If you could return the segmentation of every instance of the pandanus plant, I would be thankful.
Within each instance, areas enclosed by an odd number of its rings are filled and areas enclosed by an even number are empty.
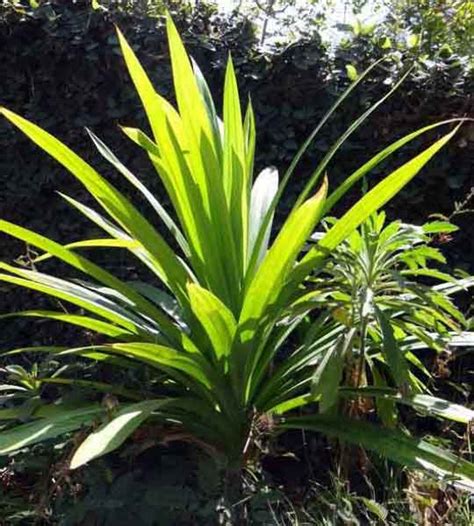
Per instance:
[[[127,136],[146,151],[172,203],[173,213],[167,212],[153,194],[95,135],[90,136],[102,155],[119,171],[156,212],[168,236],[162,235],[130,200],[64,144],[37,126],[3,107],[2,114],[75,176],[85,186],[100,208],[100,212],[66,195],[62,196],[78,211],[106,233],[106,237],[62,244],[8,221],[0,221],[0,230],[44,252],[32,269],[1,262],[0,280],[46,294],[77,307],[70,311],[27,310],[14,315],[48,318],[86,328],[99,334],[103,343],[74,348],[46,347],[14,349],[10,352],[48,352],[57,358],[75,356],[128,368],[141,364],[153,372],[162,385],[152,396],[90,380],[81,385],[114,394],[120,403],[105,414],[100,403],[70,407],[64,402],[37,405],[29,414],[30,421],[6,427],[0,434],[0,454],[7,454],[25,446],[87,426],[95,426],[72,456],[71,467],[75,468],[120,446],[147,418],[174,433],[224,456],[230,469],[238,470],[252,454],[255,435],[263,430],[312,429],[372,449],[408,466],[434,468],[440,475],[453,476],[468,485],[474,476],[473,465],[447,452],[395,430],[310,411],[303,416],[286,416],[290,410],[316,402],[308,390],[314,367],[308,366],[311,349],[304,348],[287,358],[289,367],[273,368],[276,357],[306,313],[291,314],[293,305],[304,293],[304,280],[314,269],[323,266],[327,256],[371,214],[397,193],[455,135],[456,127],[379,182],[328,230],[320,242],[301,258],[301,251],[321,217],[360,179],[400,147],[429,130],[454,121],[433,124],[404,137],[376,154],[328,195],[328,180],[319,181],[341,144],[391,92],[360,116],[333,146],[315,170],[276,236],[270,243],[273,213],[298,161],[328,118],[376,64],[355,81],[331,108],[302,147],[280,182],[275,168],[264,169],[254,180],[255,122],[250,102],[243,118],[233,63],[229,58],[226,70],[222,121],[218,116],[208,87],[197,65],[190,60],[171,18],[166,20],[177,108],[157,93],[122,33],[117,32],[125,62],[150,123],[151,137],[137,129],[123,128]],[[154,277],[146,283],[121,280],[80,253],[82,249],[128,250]],[[54,257],[81,273],[81,279],[58,277],[39,270],[42,261]],[[14,420],[21,412],[16,407],[4,409],[0,418]],[[56,384],[80,381],[55,375]],[[36,385],[53,379],[36,377]]]

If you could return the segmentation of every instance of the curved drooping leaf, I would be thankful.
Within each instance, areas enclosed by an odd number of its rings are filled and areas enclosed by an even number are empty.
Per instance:
[[[377,399],[384,399],[409,406],[423,414],[439,417],[466,424],[474,421],[474,410],[464,406],[450,402],[440,398],[424,394],[404,395],[390,388],[381,389],[368,387],[356,389],[342,387],[340,390],[342,396],[373,396]]]
[[[177,332],[175,328],[164,314],[134,289],[105,270],[84,257],[49,239],[32,231],[6,221],[0,219],[0,230],[14,237],[22,240],[44,250],[48,253],[57,257],[68,264],[79,270],[122,295],[137,310],[157,321],[162,331],[172,340]]]
[[[40,442],[68,433],[75,431],[85,425],[90,425],[104,410],[98,405],[93,405],[84,408],[74,409],[64,408],[53,416],[39,419],[29,423],[18,425],[11,429],[3,430],[0,434],[0,455],[5,455]]]
[[[448,451],[435,446],[423,440],[413,438],[397,430],[383,428],[376,425],[337,416],[316,415],[305,417],[288,417],[277,426],[283,429],[302,429],[320,432],[339,439],[345,442],[356,444],[380,454],[407,467],[429,471],[437,477],[450,482],[464,489],[474,491],[474,464],[455,456]]]
[[[25,317],[42,318],[71,324],[79,326],[113,338],[119,338],[126,339],[134,336],[132,333],[123,328],[98,319],[83,315],[69,314],[60,311],[38,310],[30,310],[26,311],[21,311],[4,315],[0,315],[0,319],[18,316],[19,317]]]
[[[155,411],[167,403],[167,400],[148,400],[128,405],[117,412],[109,421],[105,423],[88,435],[86,439],[79,445],[72,458],[70,464],[70,468],[73,469],[80,467],[94,459],[104,455],[120,447],[131,434]]]
[[[144,336],[151,327],[147,325],[145,320],[141,321],[121,306],[104,296],[77,284],[72,282],[35,271],[20,269],[0,263],[0,267],[21,276],[21,277],[3,273],[0,274],[0,281],[14,284],[40,292],[69,302],[83,308],[92,313],[98,316],[122,327],[130,332]],[[158,330],[156,327],[155,334],[158,338]]]
[[[31,122],[4,108],[0,108],[0,112],[9,120],[27,135],[30,139],[47,152],[73,174],[90,192],[101,205],[117,222],[140,242],[147,251],[155,264],[157,272],[165,284],[169,287],[182,299],[183,288],[188,278],[187,274],[182,265],[170,247],[152,226],[124,196],[96,172],[93,168],[61,142],[50,134]],[[158,250],[159,258],[154,257]]]

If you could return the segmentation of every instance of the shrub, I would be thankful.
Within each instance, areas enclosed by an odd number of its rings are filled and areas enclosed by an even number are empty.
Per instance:
[[[362,417],[373,410],[372,395],[376,400],[376,409],[381,420],[389,427],[397,425],[398,413],[397,404],[408,405],[425,414],[443,417],[467,424],[474,418],[474,412],[464,407],[451,404],[430,395],[435,380],[426,367],[427,360],[418,358],[418,353],[429,349],[440,355],[451,348],[468,345],[472,340],[467,321],[451,300],[453,295],[474,285],[474,278],[462,272],[456,277],[432,265],[447,263],[442,252],[432,244],[438,240],[445,240],[458,228],[446,221],[432,221],[420,227],[395,221],[387,224],[384,212],[372,216],[338,246],[321,271],[307,280],[308,288],[315,291],[306,295],[305,302],[314,302],[321,309],[318,317],[308,325],[306,338],[319,353],[320,357],[315,364],[317,382],[314,389],[321,397],[320,405],[327,410],[340,403],[339,397],[351,398],[342,408],[352,416]],[[348,341],[343,354],[339,341]],[[315,241],[325,234],[319,233],[312,236]],[[333,387],[341,384],[339,392]]]

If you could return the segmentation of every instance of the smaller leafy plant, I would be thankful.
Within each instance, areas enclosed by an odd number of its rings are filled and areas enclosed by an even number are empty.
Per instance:
[[[341,405],[352,416],[358,417],[374,410],[387,427],[397,426],[399,404],[407,405],[424,414],[446,418],[467,424],[474,418],[474,412],[463,406],[452,404],[431,395],[435,380],[426,366],[427,360],[419,353],[429,349],[438,354],[447,352],[450,347],[472,344],[474,334],[468,331],[468,322],[452,300],[452,295],[474,285],[474,278],[461,272],[456,276],[437,268],[446,262],[441,250],[434,245],[448,240],[457,227],[446,221],[435,221],[418,226],[395,221],[387,224],[385,212],[375,214],[338,246],[323,269],[307,280],[315,290],[304,299],[319,306],[320,312],[315,322],[310,323],[306,338],[313,339],[315,348],[321,348],[329,333],[334,335],[335,341],[316,363],[316,371],[313,381],[313,395],[320,395],[320,406],[323,411],[331,408],[342,398],[350,398],[349,402]],[[317,241],[323,234],[313,234],[313,240]],[[333,385],[341,385],[338,392]],[[375,405],[369,400],[375,396]]]

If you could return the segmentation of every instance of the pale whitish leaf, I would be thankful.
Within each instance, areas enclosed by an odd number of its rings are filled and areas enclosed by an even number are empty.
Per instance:
[[[250,284],[244,298],[244,303],[241,311],[237,338],[239,341],[238,350],[233,353],[234,363],[233,372],[237,381],[247,381],[249,386],[253,379],[253,371],[258,376],[262,374],[262,369],[254,371],[261,357],[261,353],[272,354],[272,350],[261,345],[257,352],[249,353],[256,333],[265,325],[268,311],[275,307],[274,303],[281,292],[289,275],[293,269],[296,258],[310,235],[321,214],[327,191],[327,180],[325,179],[321,188],[315,196],[309,199],[293,212],[289,216],[276,239],[266,254]],[[250,394],[251,387],[247,390]]]
[[[262,227],[264,220],[278,189],[278,170],[274,167],[270,167],[263,170],[257,177],[252,187],[250,203],[249,234],[249,241],[248,257],[251,257],[259,232]],[[273,214],[270,220],[266,225],[266,229],[259,250],[259,254],[257,258],[257,264],[259,264],[267,250],[272,226]]]
[[[449,347],[474,347],[474,332],[465,331],[459,334],[455,334],[449,341]]]
[[[409,406],[426,415],[439,417],[462,423],[467,424],[474,420],[474,412],[473,410],[459,404],[452,403],[446,400],[426,394],[418,394],[406,396],[397,392],[394,388],[386,388],[385,383],[383,388],[376,388],[368,387],[355,389],[349,388],[340,388],[341,395],[362,396],[373,396],[378,400],[386,400]]]
[[[157,410],[168,402],[165,400],[151,400],[136,403],[128,406],[119,411],[112,420],[104,424],[91,434],[83,441],[74,454],[70,464],[70,469],[75,469],[89,462],[94,459],[106,454],[121,446],[124,442],[135,430],[140,424],[150,416],[152,412]]]
[[[408,405],[421,412],[431,415],[467,424],[472,421],[474,421],[474,411],[466,407],[438,398],[428,395],[422,394],[418,394],[411,397],[402,397],[402,396],[394,400],[403,404]]]
[[[467,290],[469,288],[474,286],[474,276],[469,277],[457,280],[456,284],[445,283],[433,286],[433,290],[437,291],[442,292],[447,295],[450,295],[462,290]]]

